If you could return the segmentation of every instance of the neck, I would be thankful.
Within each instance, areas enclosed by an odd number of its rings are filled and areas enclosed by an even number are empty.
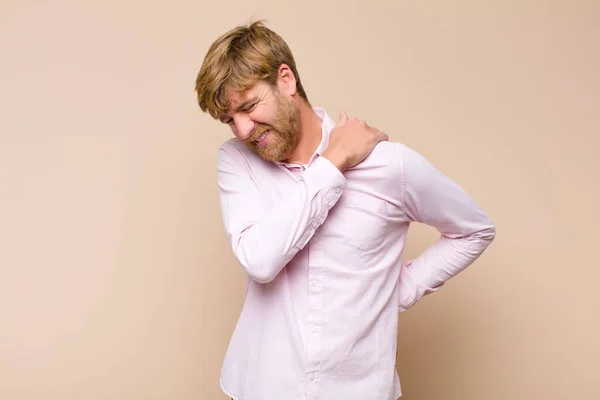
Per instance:
[[[289,159],[285,161],[290,163],[307,164],[319,145],[322,139],[322,121],[309,104],[305,100],[301,99],[299,103],[300,121],[300,125],[299,140],[296,148]]]

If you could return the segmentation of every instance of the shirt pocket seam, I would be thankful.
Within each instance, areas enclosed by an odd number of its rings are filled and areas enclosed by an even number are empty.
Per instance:
[[[389,224],[387,217],[389,213],[389,205],[387,201],[369,194],[353,194],[343,198],[343,204],[348,214],[349,221],[347,221],[348,233],[348,237],[344,239],[344,243],[362,252],[368,252],[380,246],[384,239]],[[380,226],[375,227],[375,230],[370,230],[369,223],[377,222],[375,218],[380,218]]]

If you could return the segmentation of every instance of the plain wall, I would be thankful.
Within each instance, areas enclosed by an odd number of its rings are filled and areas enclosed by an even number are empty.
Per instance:
[[[193,90],[196,76],[209,45],[224,32],[251,19],[263,19],[287,40],[295,55],[301,77],[313,105],[324,107],[335,119],[342,108],[413,147],[472,194],[497,224],[497,240],[474,265],[400,317],[398,368],[406,400],[519,400],[598,399],[600,356],[598,229],[600,118],[600,4],[596,1],[344,1],[229,1],[1,1],[0,12],[0,400],[223,399],[218,382],[223,356],[243,301],[245,276],[235,260],[223,233],[216,181],[216,149],[231,133],[199,110]],[[414,225],[405,257],[414,257],[438,237],[435,229]]]

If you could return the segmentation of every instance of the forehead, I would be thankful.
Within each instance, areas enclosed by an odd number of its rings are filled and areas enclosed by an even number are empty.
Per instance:
[[[227,90],[225,97],[230,108],[235,108],[244,101],[251,96],[252,91],[254,87],[249,88],[249,89],[241,91],[231,90]]]

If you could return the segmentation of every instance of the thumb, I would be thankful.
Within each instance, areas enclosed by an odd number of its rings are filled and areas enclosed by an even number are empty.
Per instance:
[[[343,111],[340,111],[339,119],[336,125],[336,126],[340,126],[344,124],[348,120],[348,116],[346,112],[342,110]]]

